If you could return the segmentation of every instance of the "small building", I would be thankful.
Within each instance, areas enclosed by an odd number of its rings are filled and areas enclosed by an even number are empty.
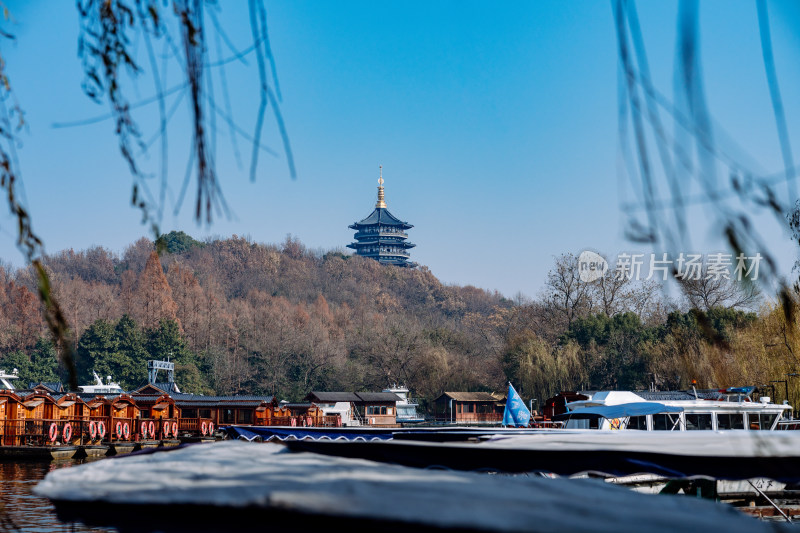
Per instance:
[[[487,392],[444,392],[434,400],[434,419],[441,422],[466,423],[497,423],[502,422],[505,405],[505,396]]]
[[[313,391],[303,399],[318,404],[325,416],[341,416],[343,425],[363,425],[382,426],[397,425],[397,402],[402,399],[392,392],[335,392]],[[350,407],[350,412],[346,413],[348,403]]]

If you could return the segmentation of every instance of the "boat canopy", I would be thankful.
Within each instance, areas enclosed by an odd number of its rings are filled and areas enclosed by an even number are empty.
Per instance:
[[[602,418],[611,419],[628,417],[633,416],[642,416],[663,413],[679,413],[683,411],[683,407],[668,406],[664,404],[656,402],[636,402],[631,403],[612,405],[587,407],[554,416],[554,420]]]

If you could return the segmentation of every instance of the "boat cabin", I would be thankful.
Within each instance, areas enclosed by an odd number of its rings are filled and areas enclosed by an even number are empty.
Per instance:
[[[264,425],[289,425],[305,427],[308,426],[331,426],[335,427],[341,425],[341,418],[337,416],[333,416],[325,415],[324,410],[312,402],[291,403],[287,402],[281,402],[278,408],[283,416],[279,420],[277,417],[273,420],[267,420]]]
[[[544,402],[542,412],[544,419],[551,419],[556,415],[564,414],[567,410],[567,403],[579,401],[588,400],[591,398],[591,393],[572,391],[563,391],[553,397],[549,398]]]
[[[174,399],[168,394],[157,389],[144,391],[151,394],[146,394],[139,391],[135,392],[130,395],[136,402],[140,410],[140,417],[138,423],[138,432],[144,439],[169,438],[174,438],[180,430],[180,421],[181,413]]]
[[[65,393],[64,388],[62,382],[30,382],[28,388],[35,391],[44,392],[52,394],[57,393]]]
[[[410,390],[404,386],[399,386],[395,385],[383,390],[383,392],[390,392],[396,394],[400,399],[396,404],[396,408],[397,414],[396,419],[398,423],[408,423],[410,424],[424,422],[424,417],[416,410],[419,406],[416,400],[410,398]]]
[[[90,421],[95,423],[95,434],[101,440],[112,442],[137,440],[138,436],[136,432],[138,427],[137,422],[140,417],[140,411],[134,399],[125,393],[118,396],[107,397],[101,395],[91,398],[87,403],[90,413]],[[86,395],[82,392],[81,396]]]
[[[16,388],[12,382],[14,380],[19,379],[18,371],[15,367],[11,373],[0,370],[0,390],[15,390]]]
[[[769,397],[761,397],[757,402],[750,399],[752,388],[747,392],[742,388],[733,388],[717,391],[688,392],[670,391],[645,393],[622,391],[603,391],[594,394],[590,400],[567,403],[568,412],[554,416],[555,420],[566,420],[565,429],[590,429],[613,430],[624,429],[656,431],[733,430],[773,430],[778,428],[780,422],[789,418],[792,406],[774,404]]]
[[[59,394],[53,395],[56,407],[54,410],[54,419],[67,420],[82,420],[85,418],[88,422],[89,416],[89,410],[85,401],[75,394],[71,393]]]
[[[0,445],[8,446],[19,445],[19,435],[23,434],[24,420],[24,409],[22,406],[23,399],[13,391],[8,389],[0,390]]]
[[[272,396],[233,395],[229,396],[208,396],[183,393],[175,393],[170,395],[176,400],[176,405],[180,410],[182,432],[186,430],[198,435],[212,434],[214,428],[223,425],[264,425],[273,415],[274,411],[277,407],[277,400]],[[203,427],[207,429],[203,434]]]

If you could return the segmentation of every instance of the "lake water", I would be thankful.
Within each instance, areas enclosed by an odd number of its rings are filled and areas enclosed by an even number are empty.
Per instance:
[[[64,523],[58,520],[54,507],[47,499],[36,496],[32,493],[33,488],[50,471],[59,468],[68,468],[84,461],[39,462],[30,461],[24,462],[0,462],[0,531],[40,533],[71,532],[116,532],[116,529],[89,528],[79,524]]]

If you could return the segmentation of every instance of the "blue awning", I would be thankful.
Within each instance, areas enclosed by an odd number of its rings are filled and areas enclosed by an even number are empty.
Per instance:
[[[642,416],[663,413],[679,413],[683,411],[683,408],[670,406],[655,402],[636,402],[632,403],[582,408],[577,410],[554,416],[553,420],[579,419],[600,418],[600,417],[608,419],[621,418],[633,416]]]
[[[275,440],[302,440],[306,439],[317,440],[336,440],[359,441],[386,440],[392,439],[392,434],[398,428],[352,427],[299,427],[277,426],[229,426],[220,428],[227,433],[230,439],[242,439],[250,441],[258,437],[264,441]]]

